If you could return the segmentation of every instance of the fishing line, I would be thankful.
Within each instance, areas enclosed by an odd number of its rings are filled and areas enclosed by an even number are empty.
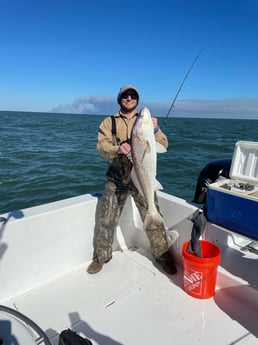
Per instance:
[[[183,86],[191,71],[194,66],[195,63],[199,57],[202,51],[202,48],[198,53],[197,55],[190,66],[184,78],[179,87],[175,96],[167,113],[163,121],[162,126],[163,128],[165,124],[167,120],[167,119],[169,116],[171,111],[174,106],[176,100],[180,92],[183,87]]]

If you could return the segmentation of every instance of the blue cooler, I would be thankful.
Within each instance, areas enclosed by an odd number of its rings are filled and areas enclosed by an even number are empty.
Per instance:
[[[218,181],[209,185],[207,193],[206,206],[207,217],[209,221],[213,223],[251,238],[258,240],[258,142],[238,141],[235,145],[230,171],[230,179],[226,179]]]

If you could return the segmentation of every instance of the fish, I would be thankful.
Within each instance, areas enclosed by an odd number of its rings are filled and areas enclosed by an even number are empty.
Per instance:
[[[131,158],[133,167],[131,174],[131,178],[137,189],[145,198],[147,205],[147,212],[144,221],[144,230],[151,224],[163,224],[163,219],[156,207],[154,199],[155,192],[164,188],[156,178],[157,164],[157,153],[161,153],[166,152],[166,148],[155,140],[152,118],[149,109],[144,106],[140,111],[137,119],[132,130],[131,143]]]

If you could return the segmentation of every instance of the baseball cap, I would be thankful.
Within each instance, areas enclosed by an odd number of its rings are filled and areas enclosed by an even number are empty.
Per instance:
[[[129,90],[131,90],[135,91],[138,97],[138,103],[139,101],[139,93],[137,89],[132,85],[129,84],[121,87],[117,97],[117,101],[120,105],[121,96],[123,93]]]

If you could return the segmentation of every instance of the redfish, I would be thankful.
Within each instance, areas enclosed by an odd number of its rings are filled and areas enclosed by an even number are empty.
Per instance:
[[[133,169],[131,175],[131,177],[138,191],[144,196],[147,203],[147,213],[144,222],[144,230],[151,224],[158,224],[163,223],[163,220],[155,205],[154,196],[155,191],[163,189],[162,185],[156,180],[157,160],[157,152],[166,152],[166,148],[155,140],[154,130],[151,115],[149,111],[146,107],[143,107],[140,112],[133,128],[131,140],[131,157],[133,165]]]

